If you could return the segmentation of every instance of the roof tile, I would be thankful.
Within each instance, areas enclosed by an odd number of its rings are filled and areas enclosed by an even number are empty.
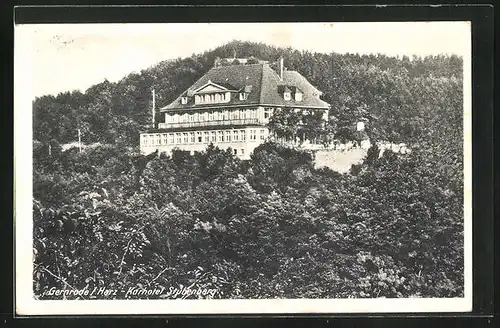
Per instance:
[[[232,90],[243,90],[249,93],[246,100],[240,100],[237,93],[232,93],[230,103],[220,104],[216,106],[225,106],[257,104],[275,106],[291,106],[291,105],[303,107],[328,108],[329,104],[318,98],[321,92],[311,84],[299,73],[295,71],[283,71],[283,80],[281,80],[278,74],[265,63],[261,64],[219,66],[211,69],[187,90],[180,95],[192,95],[194,90],[198,89],[206,84],[210,81],[214,83]],[[161,111],[196,108],[213,107],[215,104],[209,104],[195,105],[191,98],[187,104],[181,104],[180,96],[168,105],[162,108]],[[303,93],[302,101],[284,101],[281,89],[284,85],[293,91],[297,90]]]

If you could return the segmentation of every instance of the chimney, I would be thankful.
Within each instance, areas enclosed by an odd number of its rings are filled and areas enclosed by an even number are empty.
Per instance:
[[[283,62],[283,57],[281,56],[279,60],[280,62],[280,80],[283,80],[283,69],[284,71]]]

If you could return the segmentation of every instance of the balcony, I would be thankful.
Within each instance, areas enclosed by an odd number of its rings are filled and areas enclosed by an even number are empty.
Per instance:
[[[247,118],[245,119],[218,120],[195,122],[189,122],[167,123],[159,123],[158,126],[159,129],[165,129],[186,128],[197,128],[201,127],[224,126],[231,126],[254,125],[264,125],[256,118]]]

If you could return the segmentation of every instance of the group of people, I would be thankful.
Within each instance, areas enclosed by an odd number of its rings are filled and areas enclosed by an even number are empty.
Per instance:
[[[343,151],[348,151],[354,149],[362,148],[363,149],[368,149],[371,145],[370,141],[368,140],[360,142],[355,140],[353,141],[349,141],[345,143],[341,143],[340,141],[336,140],[331,144],[329,148],[331,149]]]
[[[377,143],[377,145],[380,150],[381,154],[385,151],[389,150],[396,153],[406,154],[411,152],[411,151],[407,146],[405,143],[400,143],[398,144],[386,142],[381,142]]]

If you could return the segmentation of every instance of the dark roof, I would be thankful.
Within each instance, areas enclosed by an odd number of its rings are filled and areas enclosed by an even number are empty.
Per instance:
[[[278,85],[277,91],[280,95],[287,92],[290,93],[292,92],[291,87],[286,85]]]
[[[181,109],[191,109],[211,107],[216,107],[240,105],[252,105],[291,106],[310,107],[327,109],[329,105],[318,97],[322,93],[307,81],[302,75],[295,71],[284,71],[283,80],[281,80],[276,72],[270,68],[268,64],[261,64],[241,65],[235,65],[215,67],[211,69],[180,96],[171,103],[160,109],[163,111]],[[246,100],[240,100],[237,94],[232,94],[229,103],[217,104],[205,104],[195,105],[193,98],[189,99],[187,104],[181,104],[180,99],[182,95],[192,94],[192,92],[208,83],[209,81],[232,90],[244,90],[249,93]],[[303,98],[299,103],[294,100],[284,100],[282,93],[280,91],[281,86],[285,86],[294,92],[296,88],[303,93]]]
[[[222,82],[213,82],[229,90],[237,90],[238,88],[231,84],[224,81]]]

